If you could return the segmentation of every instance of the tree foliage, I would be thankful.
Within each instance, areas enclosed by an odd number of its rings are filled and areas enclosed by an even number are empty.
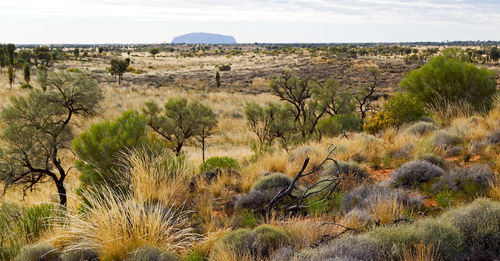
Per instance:
[[[170,98],[166,102],[162,111],[158,104],[152,101],[146,102],[143,112],[147,120],[149,126],[159,135],[167,140],[171,145],[177,156],[180,155],[181,150],[185,143],[192,138],[196,137],[200,138],[204,150],[204,144],[205,140],[211,133],[217,122],[216,117],[212,110],[198,101],[197,100],[189,101],[185,98]]]
[[[286,142],[288,138],[293,132],[295,128],[294,123],[294,117],[293,113],[281,104],[275,103],[269,103],[263,107],[253,102],[245,104],[244,111],[248,124],[257,136],[261,144],[265,144],[271,146],[273,141],[277,139],[281,139]]]
[[[128,66],[128,62],[126,60],[122,59],[111,59],[110,63],[111,67],[109,68],[109,72],[110,72],[112,76],[117,76],[119,85],[121,85],[121,83],[123,75],[126,71]]]
[[[491,106],[496,89],[497,83],[495,77],[495,73],[484,68],[479,68],[474,65],[451,58],[443,56],[439,56],[430,60],[429,63],[423,66],[419,69],[411,72],[401,81],[400,86],[416,98],[432,108],[443,108],[450,105],[466,104],[470,104],[472,108],[478,111],[488,110]]]
[[[98,104],[102,97],[101,91],[96,82],[87,75],[79,73],[53,72],[49,75],[48,80],[49,91],[43,92],[37,89],[31,91],[27,97],[11,97],[12,104],[2,111],[1,117],[6,126],[3,131],[2,136],[5,143],[0,160],[0,178],[5,184],[5,189],[15,185],[22,185],[25,192],[31,189],[37,184],[49,180],[53,181],[57,189],[61,205],[66,205],[66,191],[64,184],[69,169],[64,169],[60,157],[61,151],[68,150],[74,135],[71,129],[75,116],[89,117],[97,114]]]
[[[155,59],[157,54],[161,51],[157,48],[151,48],[149,52],[150,52],[150,53],[153,57]]]

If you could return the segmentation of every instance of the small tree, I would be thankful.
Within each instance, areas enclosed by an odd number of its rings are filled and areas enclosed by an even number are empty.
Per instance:
[[[128,65],[127,61],[120,59],[111,59],[110,64],[111,64],[111,68],[110,66],[109,70],[112,76],[117,76],[119,85],[121,85],[122,77],[124,73],[125,73],[128,66]]]
[[[102,98],[101,90],[93,79],[84,74],[76,73],[59,72],[48,75],[50,91],[45,93],[37,89],[32,90],[27,97],[11,97],[12,104],[2,111],[1,117],[6,126],[2,134],[2,138],[5,143],[0,159],[0,180],[4,182],[6,189],[14,185],[22,185],[24,192],[32,189],[36,184],[44,182],[48,179],[53,181],[57,189],[61,206],[66,206],[67,202],[66,189],[63,185],[69,171],[64,168],[60,158],[61,151],[70,149],[70,145],[73,138],[73,133],[71,129],[75,116],[89,117],[96,114],[99,102]]]
[[[373,83],[371,84],[359,91],[354,95],[354,99],[358,108],[361,117],[362,123],[366,117],[368,113],[368,112],[373,110],[372,102],[374,101],[374,96],[376,88],[378,83],[378,79],[379,71],[375,68],[369,68],[368,70],[369,74],[373,77]]]
[[[170,142],[177,156],[179,155],[184,144],[191,138],[204,136],[203,141],[210,135],[212,130],[216,123],[215,116],[210,108],[195,100],[190,102],[184,98],[171,98],[165,103],[163,112],[155,102],[151,101],[146,103],[143,112],[147,119],[149,125],[156,133]]]
[[[73,55],[75,58],[76,60],[79,56],[80,52],[79,48],[75,48],[73,51]]]
[[[155,60],[156,55],[161,51],[157,48],[151,48],[150,51],[150,53],[153,57]]]
[[[261,106],[253,102],[245,104],[244,111],[248,124],[252,130],[258,137],[260,144],[264,144],[270,147],[275,139],[282,139],[285,143],[290,135],[292,135],[295,129],[294,122],[294,114],[283,105],[275,103],[269,103],[264,107]]]
[[[102,54],[104,50],[104,48],[102,47],[98,47],[98,51],[99,55],[103,55]]]
[[[5,67],[8,63],[7,59],[4,45],[0,45],[0,76],[3,72],[3,67]]]
[[[215,79],[217,88],[220,88],[221,84],[221,79],[219,71],[216,71]]]
[[[38,66],[39,64],[44,68],[50,68],[55,58],[50,51],[51,50],[47,47],[36,47],[33,52],[33,56],[35,65]]]
[[[200,103],[194,103],[192,106],[193,113],[198,120],[199,128],[198,133],[196,137],[202,148],[202,160],[204,163],[205,159],[206,139],[213,134],[213,131],[217,124],[217,120],[216,115],[210,108]]]
[[[23,71],[25,83],[29,86],[30,84],[31,72],[31,68],[29,67],[31,67],[29,63],[25,63],[24,66],[24,71]]]

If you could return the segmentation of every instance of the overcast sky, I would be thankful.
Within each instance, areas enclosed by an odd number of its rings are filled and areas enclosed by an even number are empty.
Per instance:
[[[170,42],[174,36],[192,32],[206,32],[233,35],[239,43],[267,42],[379,42],[469,40],[500,40],[500,0],[308,0],[151,0],[147,1],[133,0],[0,0],[0,42],[29,43],[157,43]]]

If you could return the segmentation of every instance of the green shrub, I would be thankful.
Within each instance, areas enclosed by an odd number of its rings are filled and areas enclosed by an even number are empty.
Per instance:
[[[229,64],[221,64],[223,65],[219,65],[217,66],[218,70],[222,72],[223,71],[230,71],[231,69],[231,65]]]
[[[256,234],[254,246],[257,252],[259,257],[269,257],[276,250],[288,243],[288,238],[286,234],[280,229],[273,226],[267,225],[260,225],[252,231]]]
[[[288,188],[292,181],[292,178],[284,174],[280,173],[272,173],[274,174],[267,175],[262,177],[258,180],[252,185],[251,191],[262,191],[264,192],[269,191],[273,191]]]
[[[361,121],[358,115],[352,114],[340,114],[319,120],[317,125],[317,129],[321,134],[326,136],[333,137],[337,136],[345,132],[353,131],[357,131],[361,129]]]
[[[164,251],[156,247],[152,247],[146,246],[147,247],[142,247],[129,254],[129,256],[124,260],[127,261],[175,261],[179,260],[176,256],[168,252]]]
[[[22,89],[32,89],[33,87],[29,84],[23,83],[25,84],[21,84],[20,87]]]
[[[288,237],[281,229],[268,225],[261,225],[253,230],[243,229],[239,229],[232,231],[227,234],[217,242],[212,251],[214,253],[218,251],[226,251],[228,250],[232,252],[237,256],[248,254],[257,259],[261,259],[269,257],[278,249],[288,243]]]
[[[486,111],[490,109],[496,89],[497,84],[494,72],[483,68],[479,68],[474,65],[451,58],[440,56],[430,60],[427,64],[418,69],[411,72],[400,82],[400,86],[406,91],[410,93],[420,101],[431,107],[446,109],[447,106],[452,105],[469,104],[475,111]]]
[[[27,239],[30,241],[37,239],[42,233],[50,227],[51,218],[58,214],[58,210],[56,206],[51,204],[38,204],[30,207],[26,209],[17,222],[19,232],[28,237]]]
[[[439,247],[438,251],[441,258],[452,260],[461,253],[461,247],[463,242],[463,238],[459,231],[452,225],[446,222],[435,219],[426,219],[415,223],[396,226],[392,226],[380,227],[368,232],[368,236],[377,240],[385,251],[395,257],[401,255],[403,249],[412,247],[416,244],[422,243],[427,244],[431,244]]]
[[[18,261],[62,261],[60,252],[53,246],[49,244],[45,243],[41,243],[39,244],[26,246],[22,248],[18,256],[13,260]]]
[[[381,111],[380,111],[368,120],[363,127],[364,130],[370,133],[376,133],[390,127],[399,127],[405,124],[417,121],[426,115],[423,103],[419,101],[411,95],[399,92],[390,98],[384,105]]]
[[[476,200],[472,203],[464,207],[460,207],[449,211],[444,214],[441,219],[451,222],[460,232],[464,240],[464,246],[469,256],[482,256],[484,260],[494,258],[500,256],[500,203],[487,199],[482,198]]]
[[[80,250],[75,250],[65,251],[62,256],[62,260],[67,261],[99,261],[99,259],[98,255],[94,250],[84,249],[78,249]]]
[[[200,172],[206,172],[215,171],[216,169],[225,170],[238,170],[240,167],[237,161],[237,160],[234,159],[230,157],[211,157],[199,166]]]
[[[112,122],[108,121],[92,125],[88,131],[83,133],[73,141],[73,150],[77,156],[76,167],[82,173],[80,177],[81,183],[79,190],[86,189],[94,189],[104,185],[109,185],[118,191],[123,191],[129,186],[128,182],[121,173],[124,173],[124,165],[120,158],[126,152],[135,148],[142,148],[153,151],[158,150],[164,146],[161,142],[157,140],[147,132],[147,123],[144,117],[133,111],[126,111],[119,118]]]
[[[238,229],[228,233],[217,242],[214,247],[212,251],[214,252],[228,250],[234,253],[239,256],[251,253],[251,250],[255,240],[255,234],[250,231],[251,230],[245,229]]]

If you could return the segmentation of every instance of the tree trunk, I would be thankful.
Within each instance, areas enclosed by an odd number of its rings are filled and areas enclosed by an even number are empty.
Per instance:
[[[66,190],[62,181],[57,181],[56,184],[60,201],[60,205],[62,205],[65,209],[67,206],[67,199]]]
[[[202,146],[202,162],[205,162],[205,138],[203,135],[201,140]]]

